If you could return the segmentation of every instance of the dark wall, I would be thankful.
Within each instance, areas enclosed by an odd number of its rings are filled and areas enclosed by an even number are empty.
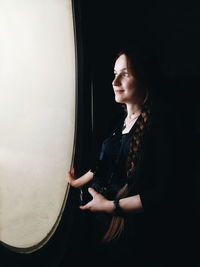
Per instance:
[[[110,122],[120,109],[120,106],[114,102],[114,96],[111,84],[113,77],[113,68],[115,55],[123,46],[133,46],[138,43],[145,47],[149,52],[155,56],[156,64],[155,74],[160,82],[157,93],[166,104],[166,109],[174,108],[179,112],[184,124],[191,120],[190,130],[195,134],[199,134],[200,128],[200,121],[199,117],[200,113],[198,101],[198,95],[200,79],[200,64],[199,41],[200,21],[199,16],[200,8],[188,4],[187,6],[181,5],[175,1],[172,7],[163,1],[153,5],[150,1],[85,1],[82,4],[82,17],[84,22],[83,33],[84,43],[86,48],[87,58],[90,70],[91,79],[93,80],[94,100],[94,120],[96,135],[102,134],[102,138],[106,136],[106,129],[109,129]],[[155,62],[152,62],[152,68],[155,68]]]
[[[133,47],[138,44],[145,48],[152,56],[152,68],[158,82],[155,93],[160,100],[166,110],[170,110],[174,116],[170,119],[177,120],[180,140],[180,152],[183,156],[176,160],[180,167],[180,174],[177,181],[177,193],[180,205],[176,210],[181,210],[182,216],[179,221],[184,244],[188,250],[188,258],[191,266],[195,266],[199,260],[197,254],[198,248],[194,245],[199,236],[198,224],[199,210],[198,205],[200,198],[199,166],[200,108],[198,95],[200,82],[200,56],[199,49],[200,17],[200,8],[191,4],[184,5],[174,1],[171,7],[167,1],[161,1],[154,5],[151,1],[81,1],[82,17],[82,34],[85,51],[85,63],[88,67],[90,80],[87,85],[93,92],[93,129],[92,133],[93,139],[92,143],[94,152],[91,156],[90,152],[85,154],[87,159],[83,169],[88,170],[90,166],[90,158],[98,155],[102,140],[106,137],[116,123],[121,110],[120,104],[115,103],[112,86],[114,59],[118,51],[123,47]],[[86,98],[90,96],[91,90],[89,95],[85,94]]]

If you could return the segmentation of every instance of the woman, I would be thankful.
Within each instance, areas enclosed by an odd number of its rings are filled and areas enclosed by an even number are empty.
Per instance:
[[[115,78],[112,83],[116,102],[124,105],[124,113],[117,126],[108,138],[103,142],[98,162],[86,173],[78,179],[74,176],[74,170],[68,172],[67,179],[71,186],[76,187],[89,186],[88,190],[92,198],[87,204],[80,206],[80,210],[89,210],[94,215],[94,244],[99,244],[98,249],[94,252],[101,264],[106,263],[105,258],[107,254],[107,262],[110,258],[109,263],[128,263],[130,258],[139,264],[134,266],[149,266],[150,262],[154,267],[158,260],[158,266],[162,266],[157,258],[159,253],[171,255],[172,243],[166,252],[166,244],[172,235],[172,227],[169,215],[173,216],[174,202],[173,181],[176,175],[175,166],[176,148],[175,150],[176,134],[169,131],[169,123],[172,117],[154,105],[150,72],[146,68],[145,58],[137,51],[130,51],[126,50],[119,53],[115,62],[114,69]]]

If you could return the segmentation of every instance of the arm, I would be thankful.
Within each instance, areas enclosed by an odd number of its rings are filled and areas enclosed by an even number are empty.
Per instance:
[[[134,212],[142,212],[143,210],[142,202],[141,201],[139,193],[138,195],[128,197],[120,199],[119,202],[119,206],[122,211],[125,212],[129,213]]]
[[[141,187],[137,195],[132,196],[124,198],[119,200],[119,206],[121,210],[128,213],[133,212],[139,212],[143,211],[149,213],[156,212],[156,213],[161,211],[165,212],[167,208],[171,209],[174,204],[173,203],[174,196],[173,195],[173,191],[171,187],[173,185],[172,181],[174,180],[175,176],[174,160],[175,156],[176,144],[175,132],[173,130],[173,137],[172,139],[168,129],[169,124],[161,122],[160,120],[155,123],[153,130],[149,136],[148,143],[145,143],[145,156],[143,161],[140,175],[145,185]],[[89,189],[89,193],[91,194],[93,198],[90,202],[85,205],[80,207],[82,209],[88,209],[95,212],[96,211],[111,213],[114,211],[114,206],[113,201],[109,201],[92,189]],[[173,126],[172,129],[176,129]]]
[[[100,212],[111,213],[111,215],[114,211],[114,205],[112,200],[108,200],[103,196],[97,192],[92,188],[87,189],[92,196],[94,198],[84,206],[80,206],[80,209],[85,210],[89,210],[93,212]],[[135,195],[135,196],[128,197],[120,199],[119,202],[119,206],[122,211],[126,213],[136,212],[140,212],[143,211],[141,200],[139,195]]]
[[[69,184],[73,187],[77,188],[82,186],[86,184],[92,180],[94,175],[93,172],[89,171],[80,177],[78,178],[75,177],[74,173],[74,169],[73,167],[72,171],[68,171],[67,174],[67,180]]]

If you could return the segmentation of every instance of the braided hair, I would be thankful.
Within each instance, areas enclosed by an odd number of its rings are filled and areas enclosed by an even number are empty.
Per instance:
[[[127,176],[127,181],[125,185],[120,189],[116,196],[117,199],[123,198],[128,196],[130,189],[129,185],[132,181],[130,180],[134,177],[133,175],[136,171],[139,159],[139,153],[141,148],[142,142],[146,127],[148,123],[151,111],[152,101],[149,90],[150,83],[148,81],[148,77],[145,72],[144,65],[140,57],[138,57],[138,53],[136,56],[128,51],[123,50],[117,56],[117,58],[123,54],[127,56],[128,63],[133,73],[134,77],[138,82],[138,84],[142,90],[146,91],[146,93],[141,106],[141,114],[135,123],[135,129],[131,139],[127,160],[126,170]],[[120,216],[113,215],[112,219],[108,230],[104,236],[102,241],[110,241],[119,238],[122,233],[124,229],[124,218]],[[146,87],[148,83],[148,88]]]

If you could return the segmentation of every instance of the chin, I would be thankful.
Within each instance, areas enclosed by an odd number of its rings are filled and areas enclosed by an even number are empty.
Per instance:
[[[123,104],[125,102],[123,98],[116,96],[115,98],[115,102]]]

